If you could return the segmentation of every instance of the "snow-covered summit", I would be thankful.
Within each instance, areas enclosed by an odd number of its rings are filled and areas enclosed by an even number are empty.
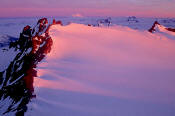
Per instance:
[[[168,28],[162,25],[157,21],[155,21],[153,25],[149,30],[149,32],[153,33],[154,32],[161,32],[162,30],[162,32],[166,31],[175,32],[175,28]]]
[[[158,33],[164,35],[162,36],[166,36],[170,38],[175,39],[175,28],[168,28],[162,25],[157,21],[155,21],[153,25],[148,31],[152,33]]]

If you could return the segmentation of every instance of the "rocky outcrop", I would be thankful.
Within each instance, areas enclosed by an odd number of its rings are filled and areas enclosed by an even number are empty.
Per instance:
[[[97,26],[110,26],[112,24],[110,16],[109,18],[103,19],[101,19],[97,20]]]
[[[162,26],[161,25],[158,21],[155,21],[152,26],[148,31],[152,33],[156,31],[156,27],[158,26]],[[163,27],[164,29],[168,31],[175,32],[175,28],[169,28]]]
[[[132,22],[137,23],[139,22],[137,18],[134,16],[130,16],[131,17],[128,17],[127,21],[130,23],[134,23]]]
[[[26,106],[29,102],[31,98],[36,97],[34,94],[33,80],[37,75],[37,71],[34,69],[38,66],[37,65],[51,50],[52,43],[52,39],[49,35],[49,29],[51,25],[48,24],[48,19],[44,18],[38,21],[36,26],[32,29],[29,25],[25,26],[20,36],[19,40],[10,44],[10,48],[14,47],[19,51],[14,59],[10,64],[7,69],[2,72],[0,72],[0,102],[2,102],[8,99],[11,101],[8,106],[6,110],[2,114],[6,114],[10,112],[15,112],[15,115],[19,116],[23,116],[24,114],[27,110],[27,106]],[[3,108],[3,105],[0,107]]]
[[[155,21],[152,26],[148,31],[152,33],[157,30],[155,30],[155,29],[157,25],[161,25],[157,22],[159,21]]]
[[[166,28],[168,31],[175,32],[175,28]]]

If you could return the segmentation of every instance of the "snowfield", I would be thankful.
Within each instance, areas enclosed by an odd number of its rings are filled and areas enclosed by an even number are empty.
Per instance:
[[[167,32],[151,34],[147,31],[141,31],[122,26],[104,27],[95,27],[72,23],[72,24],[65,26],[55,25],[51,27],[50,31],[53,42],[52,50],[42,62],[37,66],[38,76],[34,80],[34,84],[36,97],[28,105],[28,110],[25,116],[39,116],[37,115],[46,116],[175,116],[175,83],[175,36],[171,35],[171,38],[165,35]]]

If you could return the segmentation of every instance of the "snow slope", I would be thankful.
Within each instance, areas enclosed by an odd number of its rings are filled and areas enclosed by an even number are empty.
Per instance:
[[[0,48],[0,54],[1,56],[0,61],[1,59],[0,64],[0,72],[7,68],[12,60],[13,60],[15,56],[18,52],[14,50],[16,49],[8,49],[8,47],[4,47]]]
[[[126,27],[118,26],[106,28],[107,27],[92,27],[79,24],[71,24],[66,26],[62,26],[56,25],[51,27],[50,31],[53,42],[52,50],[45,60],[40,63],[37,68],[38,72],[38,77],[36,77],[34,82],[36,97],[28,106],[28,111],[25,116],[36,116],[40,115],[45,116],[59,116],[57,115],[66,116],[175,116],[174,106],[175,108],[175,84],[174,86],[175,78],[175,53],[174,55],[175,47],[175,40],[157,34],[153,34],[146,31],[139,31]]]

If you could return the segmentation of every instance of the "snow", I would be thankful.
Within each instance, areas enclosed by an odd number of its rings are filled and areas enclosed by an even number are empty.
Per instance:
[[[4,111],[8,111],[6,110],[8,109],[10,105],[14,104],[14,101],[9,97],[6,98],[2,100],[1,98],[0,101],[1,101],[0,104],[0,115],[3,116],[14,116],[15,115],[17,111],[15,110],[20,103],[21,103],[22,99],[13,106],[11,107],[12,111],[12,112],[7,113],[3,113]]]
[[[165,26],[161,25],[156,25],[155,29],[157,33],[155,34],[160,34],[160,36],[166,36],[167,37],[175,40],[175,33],[171,31],[168,31]]]
[[[175,115],[174,107],[175,107],[175,88],[174,84],[175,80],[175,53],[174,55],[175,47],[175,40],[161,34],[153,34],[146,31],[134,30],[128,27],[121,26],[105,27],[94,27],[72,23],[72,24],[65,26],[56,25],[51,27],[50,31],[53,42],[53,46],[51,52],[37,67],[38,75],[34,81],[36,99],[32,99],[32,102],[28,104],[28,110],[25,116],[37,116],[39,115],[46,116],[50,115],[55,116],[59,115],[66,116],[129,116],[171,116]]]
[[[38,20],[38,18],[0,18],[0,28],[1,32],[0,30],[0,35],[9,35],[13,37],[17,37],[18,38],[23,29],[26,25],[29,25],[34,26],[34,25]]]
[[[15,55],[20,51],[15,51],[15,49],[11,48],[13,49],[9,49],[8,47],[4,47],[0,48],[0,56],[1,54],[0,59],[0,72],[5,70],[9,65],[11,61],[15,58]],[[4,49],[6,50],[3,50]]]
[[[110,27],[91,27],[85,25],[89,24],[96,25],[99,19],[107,19],[104,17],[56,17],[56,20],[61,20],[65,26],[60,26],[56,25],[51,28],[50,32],[53,39],[54,43],[51,53],[37,66],[38,73],[38,77],[35,78],[35,89],[36,99],[34,98],[28,106],[28,110],[25,116],[36,116],[40,115],[45,116],[49,115],[54,116],[60,115],[65,116],[133,116],[175,116],[174,106],[175,107],[175,88],[174,84],[175,78],[175,53],[175,34],[164,29],[167,27],[175,27],[174,19],[139,18],[137,23],[127,21],[128,17],[111,18],[112,26]],[[34,26],[39,18],[0,18],[0,44],[8,43],[10,37],[18,38],[24,26],[29,25]],[[7,45],[6,47],[0,47],[0,72],[6,68],[14,58],[17,53],[12,49],[8,49]],[[7,109],[7,108],[12,102],[10,98],[6,98],[5,100],[0,100],[0,114]],[[147,31],[156,19],[163,25],[156,27],[158,31],[152,34]],[[16,111],[6,114],[8,116],[13,116]],[[49,22],[51,22],[53,18],[49,18]]]

